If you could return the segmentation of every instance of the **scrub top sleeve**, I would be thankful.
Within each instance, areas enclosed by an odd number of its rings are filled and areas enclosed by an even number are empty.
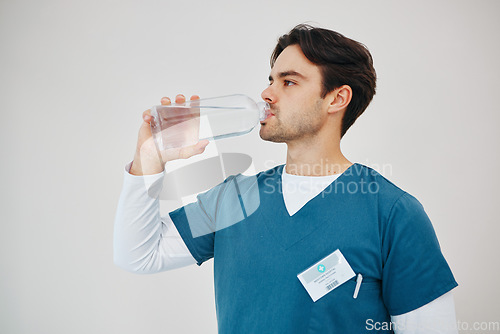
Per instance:
[[[204,193],[198,195],[196,201],[169,213],[169,215],[187,247],[199,265],[213,257],[214,253],[214,244],[216,219],[220,201],[226,187],[226,180],[224,182]]]
[[[390,314],[394,316],[412,311],[430,302],[449,291],[458,285],[441,251],[435,232],[429,219],[422,206],[417,199],[407,193],[403,193],[392,207],[382,241],[383,269],[382,277],[383,295],[384,302]]]

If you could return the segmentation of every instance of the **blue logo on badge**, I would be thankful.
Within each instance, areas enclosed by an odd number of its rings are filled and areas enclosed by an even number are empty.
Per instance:
[[[325,268],[326,269],[324,265],[323,264],[319,264],[317,268],[318,271],[322,273],[325,272]]]

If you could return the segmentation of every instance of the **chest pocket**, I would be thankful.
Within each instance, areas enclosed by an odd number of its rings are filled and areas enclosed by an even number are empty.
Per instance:
[[[385,322],[390,323],[390,316],[382,300],[381,282],[377,280],[363,280],[357,298],[353,298],[354,293],[356,286],[356,281],[354,277],[316,301],[312,307],[310,321],[307,334],[318,333],[375,333],[369,324],[376,322],[383,323]],[[394,333],[390,330],[385,331],[377,331],[376,333]]]

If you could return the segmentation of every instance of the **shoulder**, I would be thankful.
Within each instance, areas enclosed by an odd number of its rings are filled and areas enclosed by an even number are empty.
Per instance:
[[[396,199],[406,192],[396,185],[373,168],[357,163],[350,168],[344,172],[348,175],[352,175],[357,178],[361,182],[367,184],[372,192],[377,194],[377,195]]]
[[[279,165],[272,168],[258,173],[254,175],[244,175],[240,173],[235,175],[232,175],[225,179],[223,183],[234,183],[246,189],[256,186],[258,186],[258,184],[267,183],[266,181],[271,180],[280,180],[281,176],[283,165]]]
[[[372,168],[361,164],[355,164],[353,169],[351,172],[359,178],[360,182],[364,182],[367,189],[376,197],[380,209],[385,212],[388,216],[396,210],[410,211],[414,212],[423,210],[421,203],[413,196],[395,184],[390,180]]]
[[[221,199],[234,198],[240,196],[244,198],[249,196],[252,197],[258,196],[258,189],[264,185],[268,185],[270,179],[276,179],[276,176],[280,175],[283,166],[281,165],[258,173],[254,175],[245,175],[240,173],[229,176],[222,182],[202,195],[203,198],[208,196]]]
[[[363,165],[358,163],[356,163],[343,173],[349,173],[357,175],[361,179],[365,180],[365,182],[373,182],[379,185],[384,192],[388,193],[392,192],[401,195],[404,191],[387,178],[374,169],[368,166]]]
[[[263,180],[276,177],[276,175],[281,175],[281,171],[284,165],[279,165],[272,168],[258,173],[254,175],[245,175],[240,173],[227,177],[221,184],[228,183],[236,183],[239,185],[250,186],[255,184]]]

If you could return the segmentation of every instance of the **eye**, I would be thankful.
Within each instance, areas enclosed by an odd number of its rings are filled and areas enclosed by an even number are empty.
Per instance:
[[[290,86],[295,85],[295,83],[291,81],[287,80],[284,80],[284,85],[286,86]]]

